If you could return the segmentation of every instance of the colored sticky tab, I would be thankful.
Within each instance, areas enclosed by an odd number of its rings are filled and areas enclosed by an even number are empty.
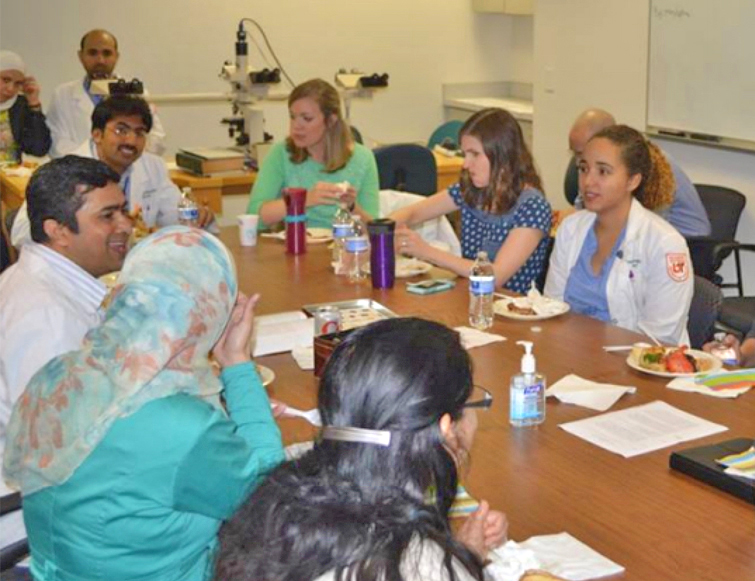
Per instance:
[[[703,385],[714,391],[732,390],[746,388],[751,388],[755,383],[755,369],[752,368],[711,374],[703,377],[696,378],[695,382],[699,385]]]
[[[716,461],[726,467],[725,473],[738,476],[750,479],[755,479],[755,446],[741,453],[726,456]]]

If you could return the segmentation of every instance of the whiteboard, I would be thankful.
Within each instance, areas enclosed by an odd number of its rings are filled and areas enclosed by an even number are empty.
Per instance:
[[[650,0],[650,36],[648,77],[648,126],[667,129],[686,137],[714,143],[739,140],[752,143],[739,145],[748,148],[755,145],[755,0]]]

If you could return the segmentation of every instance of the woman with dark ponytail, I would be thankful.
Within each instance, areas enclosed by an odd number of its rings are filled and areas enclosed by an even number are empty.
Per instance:
[[[319,407],[324,426],[320,440],[309,453],[278,468],[223,528],[215,579],[288,581],[344,579],[366,581],[430,579],[461,580],[483,579],[482,566],[487,550],[505,541],[506,525],[504,514],[489,510],[486,501],[454,537],[449,527],[448,512],[457,490],[457,469],[470,448],[476,427],[475,410],[464,407],[473,389],[470,359],[455,332],[442,325],[418,319],[394,319],[375,323],[353,333],[334,351],[320,384]]]
[[[650,210],[662,207],[670,202],[669,192],[673,192],[673,177],[657,159],[663,155],[637,131],[625,125],[614,125],[600,131],[590,139],[579,161],[579,182],[585,209],[568,217],[559,228],[545,286],[546,295],[568,302],[573,310],[631,330],[648,334],[668,344],[688,344],[687,321],[693,290],[692,265],[685,240],[671,225]]]

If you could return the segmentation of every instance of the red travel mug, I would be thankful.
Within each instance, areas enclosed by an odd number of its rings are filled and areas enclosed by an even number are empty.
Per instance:
[[[285,188],[281,191],[285,202],[287,214],[285,218],[286,228],[286,250],[288,254],[298,255],[306,252],[306,210],[305,212],[307,190],[303,188]]]

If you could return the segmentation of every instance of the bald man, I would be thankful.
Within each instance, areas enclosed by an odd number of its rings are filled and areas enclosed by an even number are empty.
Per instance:
[[[51,157],[59,157],[73,152],[90,138],[91,118],[94,108],[102,99],[101,95],[91,94],[91,84],[93,80],[117,78],[114,72],[119,56],[117,38],[106,30],[96,29],[88,32],[81,39],[78,57],[86,73],[86,77],[58,86],[54,92],[47,116],[47,122],[51,130],[53,143],[50,152]],[[153,126],[147,142],[147,151],[160,155],[165,151],[164,143],[165,135],[161,122],[153,110]]]
[[[685,237],[709,236],[712,230],[707,214],[697,191],[689,178],[668,154],[663,152],[672,170],[676,186],[672,206],[660,214]],[[569,163],[564,182],[564,189],[567,200],[574,205],[580,204],[576,199],[579,193],[577,162],[589,140],[597,133],[603,129],[616,124],[614,117],[603,109],[588,109],[580,114],[575,121],[569,133],[569,146],[574,155]]]

